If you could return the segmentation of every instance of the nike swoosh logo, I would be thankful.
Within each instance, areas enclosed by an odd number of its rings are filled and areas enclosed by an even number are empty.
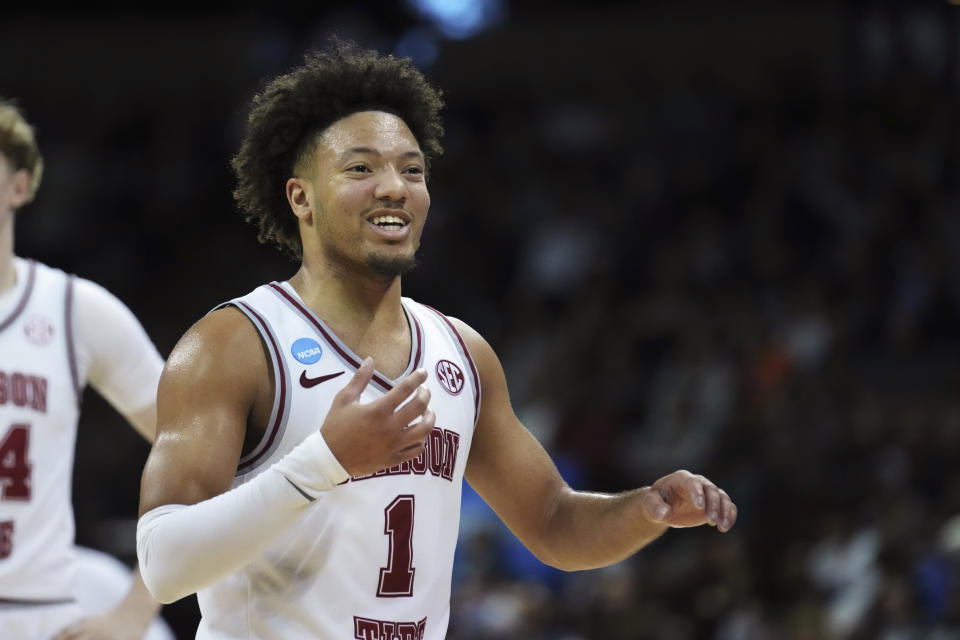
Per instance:
[[[310,388],[337,377],[346,372],[342,371],[313,378],[307,377],[306,371],[302,371],[299,381],[301,386],[305,388]]]

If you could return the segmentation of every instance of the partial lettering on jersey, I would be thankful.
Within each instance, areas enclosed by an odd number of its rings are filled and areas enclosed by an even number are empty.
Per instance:
[[[348,478],[344,483],[383,477],[414,474],[419,475],[429,474],[452,482],[459,448],[460,437],[457,432],[434,427],[426,440],[425,449],[419,455],[398,465],[367,475]]]
[[[355,640],[423,640],[427,618],[424,618],[417,622],[401,622],[385,621],[354,616]]]
[[[0,521],[0,560],[4,559],[10,556],[12,552],[13,545],[14,525],[14,521]]]
[[[47,410],[47,393],[48,383],[45,377],[17,372],[11,373],[0,371],[0,406],[8,404],[19,407],[26,407],[45,414]]]

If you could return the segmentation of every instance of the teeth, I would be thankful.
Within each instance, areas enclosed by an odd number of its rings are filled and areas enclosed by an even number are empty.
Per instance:
[[[379,216],[372,219],[373,223],[379,226],[388,225],[398,225],[402,226],[406,223],[400,218],[395,216]]]

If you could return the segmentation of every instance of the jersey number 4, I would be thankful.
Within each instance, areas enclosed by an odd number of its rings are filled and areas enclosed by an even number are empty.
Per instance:
[[[389,537],[388,559],[387,566],[380,569],[377,597],[413,597],[413,585],[414,577],[412,536],[413,532],[415,499],[413,495],[399,495],[384,509],[385,517],[384,533]]]
[[[0,500],[10,500],[25,501],[30,499],[31,495],[30,476],[31,466],[28,462],[29,430],[29,424],[13,424],[0,443]],[[14,521],[0,521],[0,560],[11,556],[13,544]]]
[[[0,488],[0,499],[24,501],[30,499],[31,495],[30,477],[31,471],[31,466],[28,462],[29,435],[30,427],[26,424],[13,424],[0,443]]]

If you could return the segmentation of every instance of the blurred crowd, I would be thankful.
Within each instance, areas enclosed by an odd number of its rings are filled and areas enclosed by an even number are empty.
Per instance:
[[[553,455],[574,488],[616,491],[642,486],[680,467],[705,475],[727,490],[739,506],[739,522],[727,535],[710,529],[670,532],[632,559],[603,570],[567,574],[544,567],[529,555],[469,488],[465,488],[449,639],[639,640],[937,640],[960,637],[960,302],[960,233],[957,41],[960,22],[910,56],[905,16],[892,14],[884,21],[857,20],[839,71],[789,56],[752,62],[763,71],[749,90],[708,66],[663,84],[651,70],[665,60],[643,60],[651,76],[621,60],[627,82],[602,98],[582,93],[544,99],[533,75],[526,90],[479,99],[438,62],[427,70],[448,93],[446,153],[431,171],[432,207],[417,271],[405,283],[405,293],[468,322],[482,333],[502,357],[517,414]],[[190,99],[155,92],[131,75],[132,95],[97,96],[67,109],[36,99],[23,105],[38,127],[49,165],[49,183],[17,232],[22,251],[101,282],[131,304],[164,354],[202,312],[267,280],[289,278],[295,265],[256,245],[255,232],[233,213],[226,160],[234,151],[244,101],[259,78],[299,59],[299,42],[254,38],[245,76],[197,77]],[[113,481],[124,462],[137,477],[147,447],[119,427],[78,443],[77,504],[79,540],[130,557],[137,486]],[[188,638],[193,612],[167,608]],[[63,123],[72,117],[90,124],[80,138]],[[94,407],[90,421],[110,423],[109,411]],[[104,102],[124,106],[119,115],[102,112]],[[884,50],[894,34],[908,44]]]
[[[445,174],[434,190],[443,224],[464,225],[463,240],[425,249],[471,284],[454,292],[468,317],[485,319],[505,364],[517,411],[557,457],[574,487],[622,490],[646,484],[676,468],[695,469],[727,489],[740,506],[740,521],[726,536],[712,531],[671,532],[635,558],[605,570],[576,575],[542,570],[467,493],[451,638],[722,640],[855,638],[893,640],[960,638],[960,342],[960,202],[958,198],[958,92],[937,69],[900,60],[880,65],[865,55],[857,78],[835,93],[812,68],[771,68],[766,89],[747,102],[717,78],[705,77],[619,108],[603,105],[508,106],[492,116],[480,180],[466,188]],[[463,158],[446,158],[455,167],[466,165],[474,150],[465,148]],[[510,191],[484,187],[486,180],[512,183]]]

